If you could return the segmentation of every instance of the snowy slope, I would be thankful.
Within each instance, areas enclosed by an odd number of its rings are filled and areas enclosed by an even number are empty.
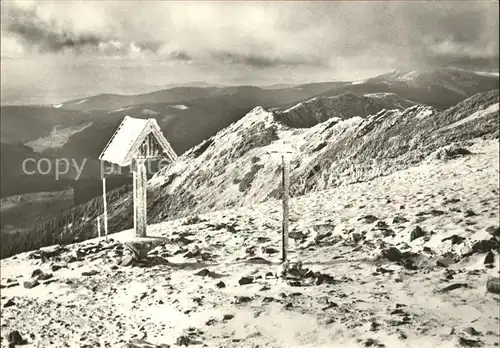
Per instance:
[[[2,332],[8,335],[15,331],[32,347],[172,347],[186,345],[195,347],[288,348],[434,347],[449,348],[462,346],[493,347],[500,337],[498,325],[498,295],[487,291],[486,284],[490,277],[498,276],[498,242],[493,236],[499,220],[498,183],[499,149],[497,140],[477,140],[466,149],[474,154],[448,160],[439,159],[368,182],[349,185],[291,199],[291,225],[290,256],[293,268],[283,279],[279,259],[281,206],[274,200],[243,208],[222,211],[149,226],[149,257],[142,262],[127,263],[127,246],[134,242],[132,229],[113,235],[113,241],[93,240],[63,248],[43,249],[49,260],[39,259],[42,252],[25,253],[2,261]],[[388,260],[388,249],[401,254],[401,260]],[[264,112],[254,111],[253,118],[266,121]],[[39,284],[30,289],[24,284],[38,278]],[[412,240],[415,230],[421,230],[419,237]],[[1,347],[8,347],[4,337]]]
[[[427,106],[416,105],[405,110],[384,110],[366,117],[355,116],[345,119],[335,117],[308,129],[293,129],[275,120],[276,115],[261,108],[256,108],[242,119],[182,156],[177,164],[158,173],[151,181],[152,200],[150,208],[151,221],[159,221],[180,215],[230,207],[237,207],[279,196],[280,180],[280,162],[267,153],[284,149],[293,151],[287,156],[291,163],[291,192],[296,195],[335,186],[366,180],[412,166],[424,160],[426,156],[444,146],[469,140],[481,136],[498,137],[498,126],[495,105],[499,100],[498,91],[476,95],[444,113]],[[481,118],[467,118],[476,112],[482,112]]]

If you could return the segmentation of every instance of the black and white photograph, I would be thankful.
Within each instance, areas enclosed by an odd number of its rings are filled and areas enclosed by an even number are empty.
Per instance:
[[[498,347],[500,343],[500,292],[499,1],[316,1],[4,0],[0,2],[1,83],[0,182],[0,347],[141,348],[425,348]]]

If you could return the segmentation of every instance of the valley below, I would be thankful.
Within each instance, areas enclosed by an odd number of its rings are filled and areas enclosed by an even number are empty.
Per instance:
[[[30,230],[32,226],[44,221],[45,219],[56,216],[63,210],[70,208],[74,205],[74,198],[73,189],[51,192],[32,193],[7,197],[0,200],[0,214],[1,228],[2,232],[11,233],[25,232]]]

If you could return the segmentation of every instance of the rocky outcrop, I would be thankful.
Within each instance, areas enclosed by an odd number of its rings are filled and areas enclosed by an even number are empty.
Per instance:
[[[331,97],[317,97],[307,101],[298,104],[285,110],[280,110],[275,112],[275,116],[276,120],[285,124],[288,126],[298,128],[308,128],[332,118],[339,120],[343,120],[358,116],[362,118],[378,113],[389,105],[383,105],[374,99],[363,96],[359,96],[351,93],[347,93],[339,96]],[[402,109],[394,104],[392,108],[397,109]]]

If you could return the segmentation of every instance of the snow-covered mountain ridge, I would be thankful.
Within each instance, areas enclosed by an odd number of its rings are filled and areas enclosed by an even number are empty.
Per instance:
[[[190,215],[230,208],[236,208],[281,197],[281,171],[280,157],[274,152],[284,150],[289,151],[291,195],[295,197],[311,192],[358,182],[367,181],[415,166],[442,151],[446,155],[450,146],[463,147],[478,138],[498,139],[498,89],[475,95],[444,111],[418,104],[403,110],[397,108],[390,110],[383,109],[367,116],[352,114],[348,117],[334,116],[309,128],[293,128],[279,120],[279,112],[272,112],[258,106],[244,117],[179,157],[178,162],[161,170],[151,179],[148,192],[148,223],[155,223]],[[102,211],[96,211],[93,206],[100,206],[91,202],[83,217],[81,212],[70,211],[71,234],[51,230],[49,223],[42,231],[45,243],[65,243],[87,239],[98,234],[94,219]],[[133,227],[132,207],[133,199],[130,188],[124,188],[108,202],[109,226],[111,233]]]

